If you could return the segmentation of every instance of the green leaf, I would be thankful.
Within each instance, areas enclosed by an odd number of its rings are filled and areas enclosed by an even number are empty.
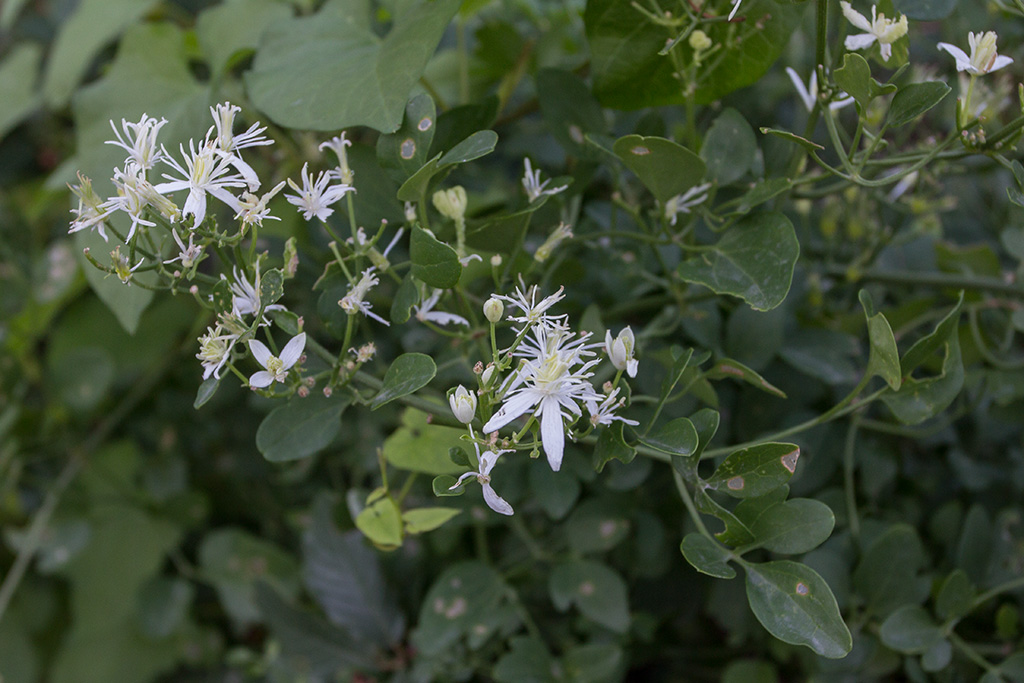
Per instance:
[[[720,416],[719,412],[711,408],[704,408],[691,415],[690,419],[696,429],[699,439],[698,447],[694,454],[695,458],[699,458],[701,454],[706,448],[717,432],[720,421]]]
[[[976,595],[976,591],[966,572],[961,569],[956,569],[948,575],[943,582],[936,598],[935,607],[937,616],[942,620],[959,619],[971,611]]]
[[[760,623],[774,636],[787,643],[806,646],[823,657],[837,659],[846,656],[852,648],[852,637],[840,614],[835,598],[826,582],[813,570],[805,565],[790,561],[774,561],[760,564],[745,563],[747,596],[752,610]]]
[[[377,140],[376,153],[381,166],[396,171],[399,179],[403,181],[412,175],[426,163],[436,128],[437,115],[435,105],[429,94],[423,93],[410,100],[406,106],[402,125],[393,133],[381,135]]]
[[[937,323],[933,331],[920,339],[904,354],[900,361],[902,375],[907,378],[930,356],[941,348],[956,332],[964,299],[964,291],[961,290],[957,303],[942,320]]]
[[[193,408],[197,410],[207,403],[215,394],[219,386],[220,380],[212,375],[202,382],[198,388],[196,397],[193,404]]]
[[[435,507],[408,510],[401,515],[407,533],[414,534],[424,533],[438,528],[463,511],[457,508]]]
[[[465,494],[465,487],[455,485],[459,482],[455,477],[448,475],[437,475],[432,481],[432,489],[435,496],[442,497],[446,497],[459,496]]]
[[[196,590],[190,582],[178,577],[171,578],[158,576],[153,578],[141,587],[137,599],[137,617],[141,630],[147,637],[156,639],[165,638],[177,631],[184,621]]]
[[[835,518],[831,508],[819,501],[805,498],[798,498],[773,505],[764,510],[751,525],[750,529],[756,539],[755,543],[766,550],[783,554],[800,554],[809,552],[828,539],[835,525]]]
[[[449,475],[462,473],[464,468],[454,464],[448,455],[450,448],[460,448],[466,443],[459,438],[467,432],[465,430],[428,423],[429,414],[410,408],[403,413],[402,426],[384,441],[383,454],[388,463],[400,469],[434,475]],[[446,495],[460,495],[460,493],[451,492]]]
[[[311,522],[302,536],[303,561],[303,579],[308,589],[323,609],[328,619],[361,642],[382,647],[393,645],[401,639],[404,631],[404,619],[391,592],[386,585],[377,554],[366,544],[361,532],[354,530],[339,532],[333,520],[333,499],[328,495],[320,495],[314,502]]]
[[[871,77],[871,71],[868,63],[860,54],[849,52],[844,55],[843,65],[834,71],[833,75],[837,86],[854,98],[862,109],[867,107],[874,98],[896,91],[896,86],[889,84],[883,86]]]
[[[573,603],[584,616],[620,634],[628,631],[630,619],[626,584],[618,574],[604,564],[586,560],[578,560],[556,565],[550,574],[549,587],[552,601],[557,609],[565,612]]]
[[[491,618],[502,613],[508,588],[498,573],[483,563],[472,561],[458,563],[448,567],[436,580],[427,593],[421,604],[418,623],[411,639],[412,644],[426,656],[432,656],[450,649],[462,638],[470,636],[471,632],[479,626],[485,626],[484,633],[489,633],[487,626],[492,625]]]
[[[42,56],[42,47],[36,43],[24,42],[14,46],[0,63],[0,93],[4,94],[0,106],[0,141],[39,106],[41,98],[35,87]]]
[[[799,252],[799,246],[792,223],[781,213],[768,212],[756,214],[745,218],[729,229],[717,244],[701,248],[699,253],[680,264],[678,274],[685,281],[705,285],[717,293],[738,296],[757,310],[763,311],[772,309],[782,303],[788,293]]]
[[[313,455],[329,445],[341,429],[340,416],[351,400],[346,396],[325,397],[316,393],[304,398],[294,398],[270,412],[260,425],[256,435],[256,445],[262,455],[271,462],[281,462],[299,459]]]
[[[632,526],[627,511],[621,507],[602,499],[590,499],[581,504],[572,512],[565,525],[565,532],[571,548],[577,553],[583,554],[610,550],[628,538]]]
[[[462,272],[462,268],[455,250],[437,239],[431,234],[419,227],[413,227],[410,245],[410,254],[412,262],[411,274],[431,287],[442,289],[454,287],[458,282]]]
[[[739,498],[748,498],[761,496],[787,483],[795,471],[800,454],[800,448],[794,444],[780,443],[765,443],[733,452],[716,469],[706,483],[708,488]]]
[[[627,464],[632,461],[637,451],[626,443],[623,436],[623,423],[617,421],[600,432],[593,454],[593,461],[594,467],[597,472],[603,471],[604,467],[610,460],[615,459]]]
[[[568,71],[550,68],[538,70],[536,81],[537,96],[547,129],[567,153],[582,159],[596,159],[601,153],[586,143],[585,136],[589,134],[602,135],[608,131],[604,113],[588,87],[579,77]]]
[[[278,269],[271,269],[261,275],[260,284],[260,301],[262,305],[267,306],[275,303],[283,297],[284,291],[284,276],[282,270]]]
[[[913,83],[903,86],[894,97],[889,109],[887,122],[890,126],[895,127],[901,126],[912,121],[935,106],[945,98],[952,89],[942,81],[926,81],[918,83]]]
[[[796,144],[802,147],[808,152],[812,152],[825,149],[822,145],[795,134],[789,131],[765,127],[761,127],[760,132],[765,135],[772,135]]]
[[[952,333],[946,343],[946,354],[943,362],[941,375],[921,380],[911,378],[905,381],[898,392],[882,395],[882,399],[898,419],[905,424],[918,424],[937,415],[947,408],[956,398],[964,384],[964,369],[961,355],[958,334]]]
[[[613,149],[616,155],[641,181],[651,192],[658,201],[663,204],[673,197],[682,193],[699,183],[705,174],[705,163],[699,156],[682,146],[666,138],[629,135],[615,141]]]
[[[870,352],[866,372],[867,376],[878,376],[883,378],[893,391],[897,391],[901,385],[902,377],[898,350],[893,333],[888,321],[882,313],[875,311],[871,297],[868,291],[862,289],[858,295],[866,316],[869,336]]]
[[[893,0],[896,10],[907,15],[910,19],[918,21],[932,21],[947,18],[957,6],[957,0]]]
[[[573,683],[613,683],[620,680],[622,676],[621,672],[624,668],[624,655],[621,648],[611,643],[601,642],[592,642],[571,649],[563,655],[561,663],[565,676],[565,681]]]
[[[406,322],[410,319],[412,307],[418,304],[420,295],[417,285],[411,274],[407,274],[402,280],[392,302],[390,313],[390,319],[392,323],[398,324],[402,324]]]
[[[403,528],[401,514],[394,500],[385,495],[364,508],[355,518],[355,526],[376,546],[382,550],[391,550],[401,545],[403,536]]]
[[[694,499],[697,509],[702,513],[714,516],[724,523],[725,528],[714,535],[723,544],[733,547],[749,544],[754,541],[754,536],[744,522],[731,512],[716,502],[708,495],[703,487],[698,487],[694,492]]]
[[[68,18],[60,24],[48,61],[41,91],[49,107],[56,109],[66,104],[76,87],[87,73],[94,57],[110,42],[128,27],[136,23],[156,4],[156,0],[82,0]]]
[[[396,358],[385,374],[382,388],[372,401],[370,405],[371,409],[375,410],[389,402],[415,392],[430,382],[436,374],[436,365],[430,356],[419,353],[406,353]]]
[[[197,16],[195,27],[196,38],[213,74],[223,74],[241,55],[255,50],[264,32],[269,28],[289,21],[292,15],[287,5],[274,0],[246,0],[224,3],[205,9]]]
[[[950,642],[944,638],[935,642],[922,654],[921,661],[921,666],[924,671],[932,673],[937,673],[946,669],[952,661],[952,646]]]
[[[921,587],[917,578],[918,571],[924,561],[921,543],[913,528],[905,524],[896,524],[877,538],[867,549],[852,576],[854,589],[864,598],[866,609],[883,618],[902,605],[917,602],[923,598]]]
[[[782,398],[786,398],[786,394],[763,378],[759,373],[733,359],[725,358],[720,360],[706,372],[705,377],[712,380],[717,379],[731,378],[743,381],[761,390]]]
[[[252,69],[245,74],[247,90],[255,105],[277,123],[290,128],[328,131],[364,124],[382,132],[392,132],[399,127],[409,95],[421,76],[459,4],[459,0],[423,0],[401,4],[389,32],[382,40],[371,30],[368,3],[336,1],[327,3],[316,15],[294,18],[271,27],[264,35],[256,54]]]
[[[438,167],[442,169],[453,165],[465,163],[475,160],[491,153],[495,148],[498,141],[498,135],[493,130],[482,130],[473,133],[456,145],[441,157],[438,162]]]
[[[905,605],[889,615],[881,625],[879,633],[882,642],[888,647],[904,654],[920,654],[924,652],[942,638],[942,631],[925,609],[916,605]]]
[[[509,639],[509,651],[500,657],[494,668],[493,675],[497,683],[519,683],[525,681],[532,683],[556,683],[557,680],[552,672],[554,665],[551,655],[541,641],[535,638],[526,636],[517,636]]]
[[[701,150],[701,156],[706,163],[708,175],[720,185],[727,185],[740,179],[752,168],[756,160],[758,150],[757,143],[753,130],[742,114],[732,108],[726,108],[715,120],[707,131]]]
[[[640,442],[658,451],[672,455],[689,456],[696,451],[699,441],[697,432],[692,422],[685,417],[676,419],[664,425],[653,433],[640,438]]]
[[[736,570],[727,563],[731,555],[728,550],[700,533],[691,533],[684,536],[680,546],[680,550],[684,557],[697,571],[717,578],[730,579],[736,576]]]

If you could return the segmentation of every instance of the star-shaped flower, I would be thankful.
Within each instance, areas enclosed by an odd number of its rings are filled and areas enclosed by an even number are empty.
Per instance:
[[[275,382],[284,382],[290,369],[298,362],[302,355],[306,340],[306,333],[300,333],[289,341],[282,350],[280,357],[274,356],[264,344],[256,339],[252,339],[248,342],[250,350],[254,357],[265,369],[254,373],[249,379],[250,386],[257,388],[265,388]]]
[[[479,465],[479,469],[475,471],[472,470],[461,475],[456,483],[449,490],[455,489],[468,479],[475,477],[482,486],[483,499],[491,509],[501,514],[512,516],[514,512],[510,504],[496,493],[490,483],[491,479],[490,473],[497,461],[499,455],[509,451],[484,451],[481,455],[478,444],[474,444],[477,454]]]
[[[957,71],[965,71],[973,76],[987,74],[1002,68],[1013,62],[1012,58],[998,54],[996,47],[997,34],[992,31],[982,33],[969,32],[968,36],[971,52],[969,56],[957,46],[942,42],[938,43],[938,49],[943,50],[955,57]]]
[[[906,34],[908,30],[908,21],[906,15],[900,15],[898,19],[889,19],[883,14],[878,14],[876,6],[872,6],[872,17],[870,23],[866,17],[853,9],[849,2],[845,0],[840,2],[844,16],[856,27],[866,33],[848,36],[845,41],[845,47],[849,50],[859,50],[871,46],[875,41],[879,43],[882,59],[887,61],[891,56],[893,43]]]

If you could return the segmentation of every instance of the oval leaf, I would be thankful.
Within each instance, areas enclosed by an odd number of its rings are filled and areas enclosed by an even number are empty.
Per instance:
[[[394,399],[413,393],[427,384],[436,375],[436,365],[430,356],[418,353],[408,353],[400,356],[395,360],[386,372],[381,390],[370,404],[373,411]]]
[[[726,549],[705,536],[698,533],[690,533],[685,536],[680,545],[680,550],[684,557],[697,571],[717,578],[730,579],[736,577],[736,572],[734,568],[728,565],[729,553]]]
[[[444,289],[454,287],[458,282],[462,272],[462,268],[455,251],[426,231],[418,227],[413,229],[410,245],[410,255],[412,262],[411,274],[433,288]]]
[[[299,459],[313,455],[330,444],[341,429],[340,416],[349,403],[348,398],[335,396],[331,398],[311,394],[308,398],[294,398],[284,405],[274,409],[263,421],[257,431],[256,444],[262,455],[269,461],[280,462]]]
[[[770,506],[761,513],[750,527],[758,545],[770,551],[785,554],[798,554],[808,552],[827,540],[835,525],[835,518],[831,508],[819,501],[805,498],[798,498]]]
[[[737,498],[750,498],[763,495],[787,483],[795,471],[800,454],[800,448],[794,444],[780,443],[766,443],[736,451],[730,455],[718,467],[706,483],[710,489],[722,492]]]
[[[898,127],[910,122],[935,106],[945,98],[952,89],[941,81],[927,81],[925,82],[908,84],[900,89],[894,97],[890,106],[888,117],[889,126]]]
[[[670,140],[658,137],[646,137],[638,135],[628,135],[616,141],[613,148],[615,153],[629,169],[633,171],[659,202],[663,203],[698,184],[705,174],[705,162],[693,152]]]

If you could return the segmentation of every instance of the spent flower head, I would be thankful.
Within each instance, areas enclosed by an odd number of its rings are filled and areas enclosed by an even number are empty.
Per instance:
[[[540,180],[541,169],[534,171],[528,156],[524,161],[525,172],[522,183],[527,195],[529,202],[533,202],[545,195],[555,195],[567,189],[567,185],[546,189],[547,185],[552,181],[548,179],[541,183]]]

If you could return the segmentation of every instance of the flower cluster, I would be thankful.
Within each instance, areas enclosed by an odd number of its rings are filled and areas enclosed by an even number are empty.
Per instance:
[[[480,373],[480,402],[476,395],[460,385],[449,396],[452,412],[459,421],[467,425],[477,451],[478,469],[462,476],[452,488],[460,487],[467,479],[474,477],[483,484],[485,500],[492,509],[503,514],[512,514],[512,507],[497,495],[490,486],[492,470],[500,454],[528,448],[536,453],[541,447],[553,472],[561,469],[566,438],[575,439],[600,426],[609,426],[614,420],[633,425],[638,424],[616,414],[627,404],[618,385],[624,372],[635,378],[637,365],[633,332],[627,326],[614,339],[608,331],[605,343],[590,343],[591,334],[574,332],[569,326],[567,315],[552,315],[549,310],[564,297],[563,289],[541,299],[536,287],[520,288],[511,295],[494,295],[484,305],[485,317],[494,325],[504,316],[517,336],[511,347],[495,354],[495,361]],[[592,384],[593,370],[602,360],[597,352],[600,347],[618,372],[614,382],[607,383],[602,394]],[[500,405],[484,422],[482,429],[491,447],[482,454],[472,426],[479,408],[493,406]],[[524,416],[527,420],[517,435],[503,441],[498,449],[499,431]],[[531,443],[520,445],[519,441],[532,428],[540,436]],[[585,411],[589,415],[580,428],[575,427]]]

